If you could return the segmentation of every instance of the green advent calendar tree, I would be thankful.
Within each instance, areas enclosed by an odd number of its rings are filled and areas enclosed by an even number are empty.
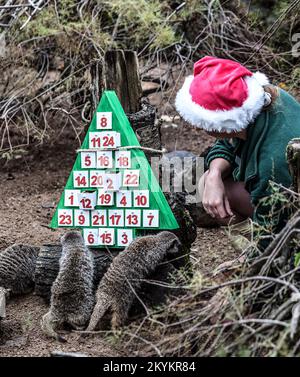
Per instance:
[[[114,91],[105,91],[98,106],[82,145],[78,152],[76,160],[51,222],[51,227],[82,228],[85,243],[93,247],[105,247],[118,248],[127,246],[143,229],[178,229],[178,224],[160,187],[144,153]]]

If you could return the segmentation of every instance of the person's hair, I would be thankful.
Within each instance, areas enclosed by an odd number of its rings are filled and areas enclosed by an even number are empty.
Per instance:
[[[271,96],[271,103],[268,105],[263,108],[265,109],[271,107],[278,97],[279,96],[279,92],[278,87],[277,87],[273,85],[269,84],[264,86],[264,91],[270,94]]]

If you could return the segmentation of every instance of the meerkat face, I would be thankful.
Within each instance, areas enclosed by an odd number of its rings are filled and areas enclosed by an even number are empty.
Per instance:
[[[174,233],[168,231],[164,231],[157,234],[158,239],[159,237],[159,242],[164,243],[168,254],[177,254],[180,249],[182,245],[178,238]]]
[[[82,236],[80,232],[76,231],[69,231],[61,237],[61,243],[62,245],[67,244],[71,244],[69,243],[75,244],[84,245],[84,241]]]

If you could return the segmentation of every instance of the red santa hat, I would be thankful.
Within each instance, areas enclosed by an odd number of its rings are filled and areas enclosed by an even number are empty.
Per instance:
[[[182,87],[177,94],[175,104],[177,110],[184,119],[191,124],[209,131],[225,132],[240,131],[246,128],[250,123],[254,121],[264,106],[270,99],[262,87],[268,84],[269,80],[264,74],[259,72],[253,73],[238,63],[230,60],[207,56],[194,63],[194,75],[188,76],[185,81]]]

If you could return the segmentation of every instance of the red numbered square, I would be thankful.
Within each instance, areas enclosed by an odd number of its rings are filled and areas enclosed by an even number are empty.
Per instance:
[[[138,187],[139,185],[139,181],[140,171],[138,170],[124,170],[123,176],[123,180],[122,184],[123,186],[132,187]]]
[[[58,212],[58,225],[63,227],[64,226],[73,226],[73,210],[71,209],[59,209]]]
[[[109,210],[108,212],[109,226],[116,227],[124,227],[124,214],[123,210]]]
[[[107,211],[105,210],[93,210],[91,213],[91,225],[95,227],[107,226]]]
[[[149,190],[133,190],[134,206],[135,207],[149,207]]]
[[[115,239],[114,241],[115,235],[115,231],[114,229],[106,228],[100,228],[99,231],[99,244],[102,245],[114,245],[115,243]]]
[[[114,197],[113,192],[109,192],[103,189],[98,189],[98,196],[97,205],[100,206],[112,206],[114,203]]]
[[[74,225],[77,226],[86,226],[86,227],[90,226],[90,216],[89,212],[82,210],[76,210],[78,209],[74,210]]]
[[[121,173],[106,173],[104,177],[104,189],[108,191],[117,191],[120,189],[121,183]]]
[[[159,227],[159,210],[143,210],[143,227]]]
[[[89,148],[101,148],[102,146],[102,141],[101,137],[102,133],[100,132],[90,132],[89,135]]]
[[[128,227],[140,227],[141,225],[141,210],[125,210],[125,226]]]
[[[95,208],[97,200],[97,192],[95,191],[91,192],[81,192],[78,197],[79,204],[79,208],[83,210],[91,210]]]
[[[97,154],[97,168],[112,168],[113,166],[113,164],[112,151],[98,151]]]
[[[82,152],[80,153],[81,157],[81,168],[96,168],[96,152]]]
[[[117,229],[117,246],[127,246],[132,242],[133,238],[133,230],[131,229]]]
[[[132,191],[130,190],[121,190],[116,192],[116,206],[125,208],[126,207],[132,207]]]
[[[66,189],[64,192],[64,206],[69,207],[77,207],[79,206],[78,197],[79,193],[80,195],[80,190],[72,190]]]
[[[131,166],[131,152],[129,151],[116,151],[115,156],[115,162],[116,168],[130,168]]]
[[[86,245],[93,246],[99,245],[98,229],[84,229],[83,232],[83,234],[85,242]]]
[[[97,112],[96,115],[96,128],[99,129],[112,129],[112,112]]]
[[[73,183],[74,187],[83,188],[89,187],[89,172],[87,171],[74,171],[73,174]]]
[[[104,187],[104,181],[105,171],[101,170],[91,170],[90,173],[90,187]]]
[[[104,148],[115,148],[119,146],[120,146],[119,141],[119,137],[117,132],[113,131],[110,131],[106,132],[102,132],[101,135],[101,147]]]

